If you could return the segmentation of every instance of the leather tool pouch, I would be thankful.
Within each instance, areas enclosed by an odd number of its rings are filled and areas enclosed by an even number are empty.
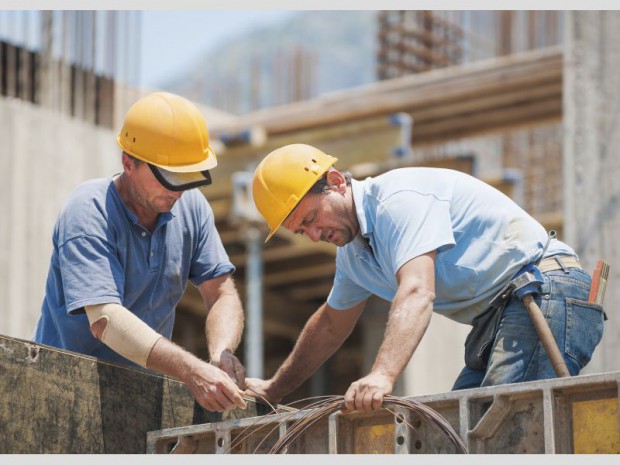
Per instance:
[[[486,370],[492,347],[503,313],[507,300],[499,308],[491,306],[483,313],[475,318],[472,323],[472,329],[466,338],[465,343],[465,363],[468,368],[475,370]]]

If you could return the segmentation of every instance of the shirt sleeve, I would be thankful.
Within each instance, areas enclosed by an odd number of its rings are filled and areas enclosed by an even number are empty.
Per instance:
[[[394,275],[406,263],[412,259],[429,252],[436,250],[441,251],[453,247],[455,243],[450,212],[450,201],[441,199],[429,194],[423,194],[413,191],[404,191],[394,195],[378,205],[374,234],[381,253],[387,253],[393,266]]]
[[[124,273],[113,247],[105,240],[96,236],[84,235],[67,240],[59,248],[59,265],[62,278],[62,285],[64,293],[67,313],[72,314],[83,313],[83,307],[87,305],[95,305],[105,303],[121,303],[123,298],[122,291],[124,287]]]

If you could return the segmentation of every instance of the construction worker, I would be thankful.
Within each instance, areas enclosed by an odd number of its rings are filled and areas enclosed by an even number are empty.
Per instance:
[[[433,311],[456,321],[474,325],[465,345],[466,365],[455,382],[453,390],[555,377],[552,368],[522,302],[500,292],[525,265],[539,262],[542,284],[536,299],[546,317],[572,375],[577,374],[586,365],[602,336],[604,315],[602,306],[587,302],[591,277],[582,270],[574,250],[559,240],[549,238],[544,228],[504,194],[474,177],[453,170],[425,168],[400,168],[360,182],[334,168],[337,159],[309,145],[291,144],[269,153],[257,167],[253,178],[253,200],[270,228],[269,239],[281,225],[290,231],[338,246],[334,283],[326,302],[307,321],[292,352],[270,380],[247,378],[247,394],[277,402],[303,382],[338,349],[352,331],[371,294],[391,302],[385,334],[370,373],[351,384],[345,395],[345,411],[379,409],[424,336]]]
[[[241,337],[244,319],[241,303],[231,275],[234,270],[215,227],[212,209],[201,192],[193,188],[211,184],[209,170],[217,166],[216,157],[210,146],[206,123],[198,108],[187,99],[159,91],[138,100],[128,111],[117,139],[122,151],[122,174],[84,182],[74,190],[57,218],[53,234],[53,250],[42,310],[33,338],[37,342],[124,364],[145,367],[183,381],[198,403],[209,411],[222,411],[235,406],[246,408],[239,387],[244,387],[245,369],[234,354]],[[211,363],[205,362],[171,342],[176,306],[185,291],[188,279],[198,288],[208,313],[205,327]]]

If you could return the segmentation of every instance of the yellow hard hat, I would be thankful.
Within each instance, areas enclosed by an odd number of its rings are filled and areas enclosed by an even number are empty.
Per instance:
[[[196,106],[185,98],[166,92],[156,92],[143,97],[131,106],[127,113],[122,127],[117,138],[118,145],[128,154],[151,165],[165,170],[164,178],[182,183],[185,177],[194,179],[196,185],[196,174],[211,169],[217,165],[216,157],[209,144],[208,130],[203,116]]]
[[[253,198],[257,208],[269,226],[270,231],[265,242],[269,240],[282,223],[298,204],[306,193],[338,159],[331,156],[312,146],[303,144],[291,144],[274,150],[263,159],[255,170],[253,178]]]

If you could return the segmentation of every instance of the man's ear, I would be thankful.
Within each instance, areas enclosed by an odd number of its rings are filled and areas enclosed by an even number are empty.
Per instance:
[[[346,187],[347,185],[345,176],[336,169],[331,169],[326,173],[326,178],[327,182],[331,189],[338,191],[340,193],[346,192]]]
[[[124,171],[130,171],[135,167],[135,163],[133,159],[127,154],[124,151],[122,154],[122,160],[121,160]]]

